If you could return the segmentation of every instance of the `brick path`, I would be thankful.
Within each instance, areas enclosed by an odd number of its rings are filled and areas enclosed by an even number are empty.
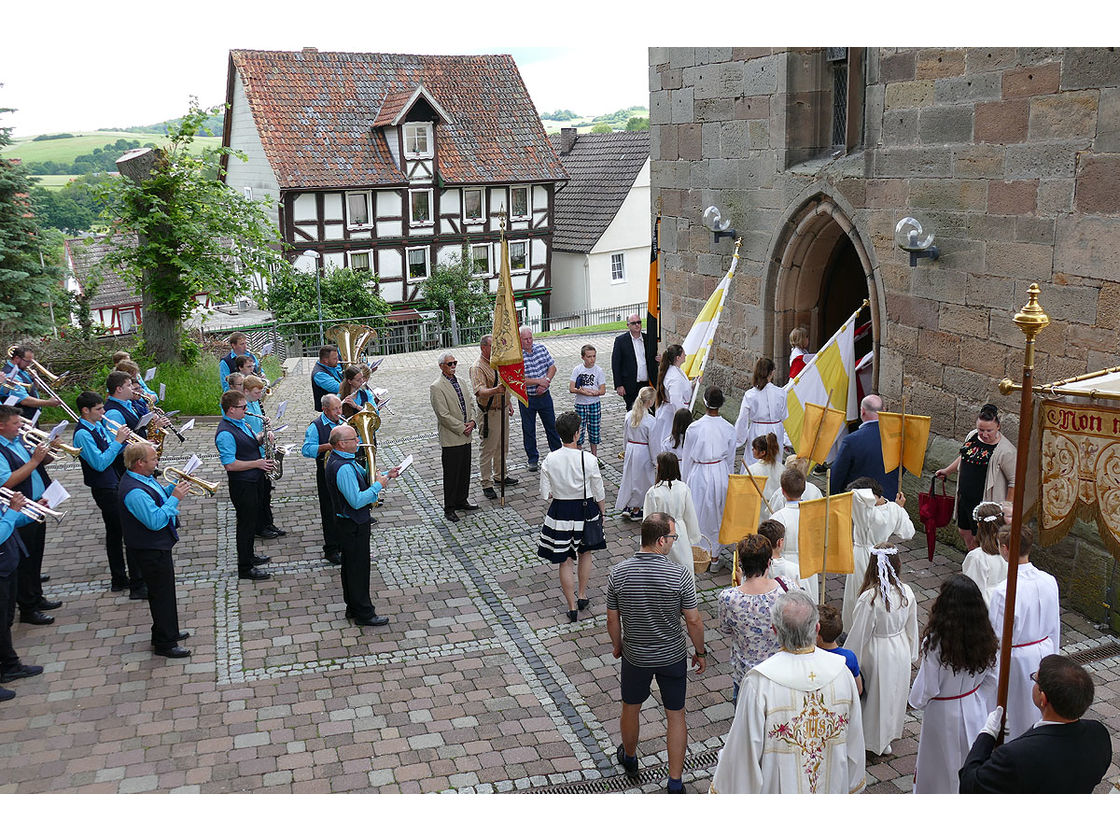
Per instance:
[[[569,626],[553,570],[535,557],[535,537],[544,509],[534,475],[526,472],[518,422],[511,423],[511,470],[522,482],[508,492],[505,508],[471,493],[484,508],[453,525],[442,519],[439,454],[426,388],[438,373],[435,351],[388,357],[375,377],[393,396],[379,436],[383,464],[414,454],[417,468],[389,489],[374,530],[374,602],[392,621],[386,629],[355,628],[344,619],[337,569],[322,561],[312,464],[294,453],[273,499],[278,521],[289,535],[257,546],[273,556],[271,580],[256,584],[236,581],[230,505],[212,441],[213,425],[200,424],[182,445],[171,441],[165,463],[181,465],[191,450],[204,456],[203,476],[224,484],[216,500],[191,498],[183,504],[183,540],[175,549],[181,625],[191,630],[192,659],[169,661],[150,654],[148,606],[109,591],[100,519],[75,464],[52,468],[73,494],[64,523],[49,528],[46,595],[66,602],[51,628],[15,624],[16,646],[25,662],[45,665],[45,675],[10,684],[19,696],[0,706],[0,792],[324,792],[352,790],[502,792],[584,782],[615,783],[619,774],[611,758],[618,740],[618,670],[605,629],[604,590],[608,568],[637,547],[638,524],[612,519],[607,526],[609,549],[596,557],[590,618]],[[732,719],[727,645],[714,629],[714,596],[730,581],[726,573],[699,578],[712,667],[688,689],[689,790],[706,790],[713,750],[720,746]],[[892,756],[868,760],[869,793],[909,791],[920,718],[912,712]],[[906,579],[919,596],[922,616],[944,575],[959,570],[960,555],[943,547],[929,564],[919,534],[905,556]],[[289,399],[287,442],[298,443],[312,415],[307,360],[294,360],[266,408]],[[663,790],[664,717],[652,698],[642,713],[642,784],[629,790]],[[620,476],[621,400],[604,397],[603,471],[612,505]],[[1120,733],[1120,676],[1115,658],[1092,664],[1099,688],[1092,714]],[[560,363],[554,397],[559,411],[571,405],[564,383],[587,336],[544,341]],[[1062,635],[1066,651],[1099,645],[1103,635],[1078,615],[1066,614]],[[457,354],[464,374],[478,351],[461,347]],[[613,336],[591,337],[605,359]],[[829,599],[839,602],[843,582],[829,580]]]

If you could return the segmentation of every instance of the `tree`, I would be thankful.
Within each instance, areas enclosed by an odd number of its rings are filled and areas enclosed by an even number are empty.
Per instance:
[[[649,130],[650,126],[649,117],[644,117],[635,116],[628,119],[625,130],[628,131],[636,131]]]
[[[484,279],[472,277],[472,268],[465,257],[438,264],[430,276],[421,283],[422,300],[416,303],[417,309],[450,311],[450,302],[454,302],[457,319],[464,323],[487,321],[492,317],[494,309],[494,296],[488,293]]]
[[[16,337],[29,334],[41,334],[50,329],[50,318],[47,303],[59,285],[60,271],[39,254],[47,246],[30,203],[31,180],[24,167],[0,157],[0,330],[5,336]],[[0,150],[10,145],[11,131],[10,127],[0,127]],[[13,111],[1,107],[0,114]]]
[[[321,279],[318,292],[321,297],[324,321],[340,321],[371,316],[384,316],[392,307],[372,288],[377,278],[363,273],[356,273],[348,268],[330,268]],[[266,295],[266,305],[273,313],[277,321],[285,322],[315,321],[318,317],[318,302],[315,273],[292,271],[270,282]],[[373,327],[378,330],[382,323],[374,321]]]
[[[590,133],[595,134],[601,134],[612,133],[613,131],[612,127],[608,124],[604,123],[596,123],[591,129]]]
[[[266,215],[267,199],[252,201],[225,186],[211,174],[220,170],[219,159],[223,153],[246,157],[241,153],[224,147],[194,151],[189,147],[192,137],[213,112],[201,110],[193,99],[188,113],[169,135],[169,145],[117,163],[123,177],[108,180],[101,194],[106,205],[101,216],[113,233],[127,234],[101,265],[129,281],[142,294],[142,333],[146,351],[158,362],[180,360],[182,321],[194,307],[196,294],[208,293],[218,300],[231,300],[251,286],[251,275],[282,277],[291,267],[277,252],[281,237]]]

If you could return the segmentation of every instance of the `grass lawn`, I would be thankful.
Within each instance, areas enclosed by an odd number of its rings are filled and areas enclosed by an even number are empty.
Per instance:
[[[119,139],[127,139],[138,147],[150,142],[158,146],[166,143],[168,139],[165,135],[122,132],[86,132],[81,134],[75,133],[75,137],[51,140],[36,141],[30,138],[15,139],[13,143],[4,149],[2,156],[6,158],[18,158],[27,164],[49,161],[61,163],[72,163],[78,155],[90,153],[96,148],[115,143]],[[220,137],[199,137],[195,141],[203,146],[217,147],[220,143]]]
[[[79,176],[71,174],[60,174],[58,175],[39,175],[31,176],[32,181],[48,190],[59,190],[72,180]]]
[[[584,334],[609,333],[620,333],[627,330],[626,322],[622,320],[601,324],[570,328],[538,333],[534,334],[542,337]],[[645,318],[643,315],[643,331],[645,328]]]

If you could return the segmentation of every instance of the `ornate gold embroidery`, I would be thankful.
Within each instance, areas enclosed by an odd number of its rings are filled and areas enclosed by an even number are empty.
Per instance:
[[[821,765],[829,744],[841,741],[849,721],[849,716],[833,712],[825,705],[822,692],[816,691],[805,694],[801,711],[788,722],[774,725],[766,735],[796,747],[801,751],[803,768],[811,793],[817,793]]]

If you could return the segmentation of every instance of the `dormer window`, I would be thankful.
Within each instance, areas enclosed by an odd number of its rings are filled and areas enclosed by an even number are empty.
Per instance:
[[[403,128],[405,157],[410,159],[429,158],[433,157],[432,146],[432,123],[406,123]]]

